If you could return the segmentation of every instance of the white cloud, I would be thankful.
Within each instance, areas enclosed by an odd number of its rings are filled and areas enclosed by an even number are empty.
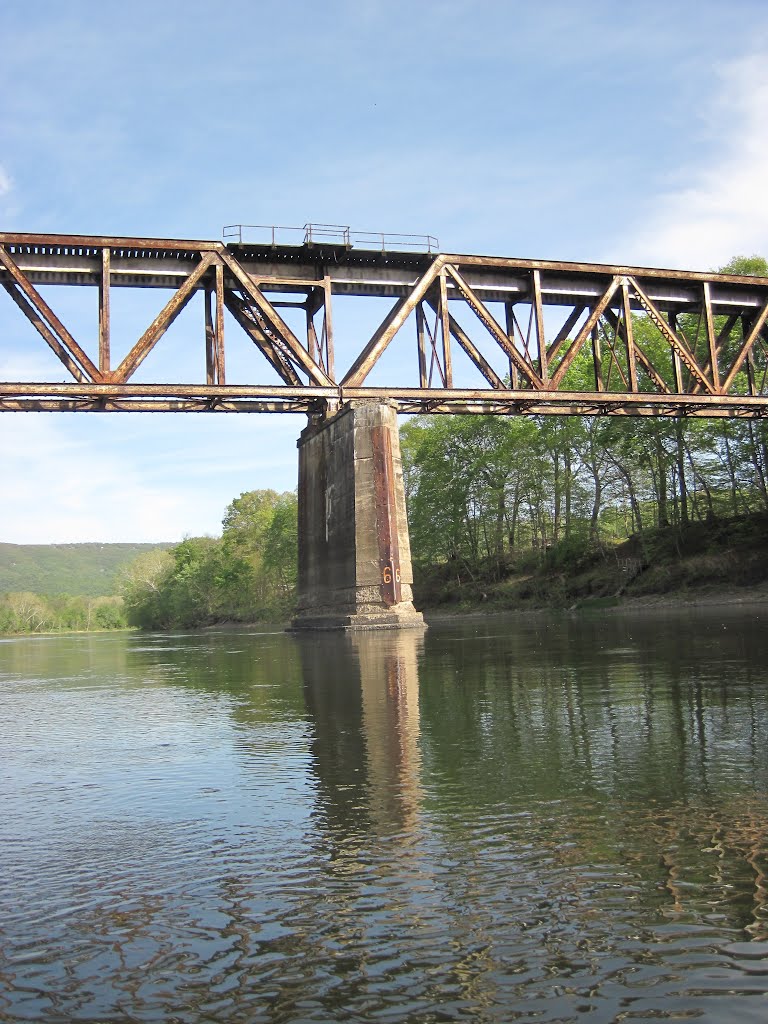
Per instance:
[[[144,485],[134,465],[113,454],[106,459],[100,450],[96,431],[92,443],[79,440],[63,427],[61,419],[41,414],[7,414],[0,416],[0,469],[4,483],[2,510],[0,514],[0,537],[4,542],[29,543],[176,539],[176,532],[169,524],[183,520],[183,495]]]
[[[708,270],[726,262],[735,255],[768,255],[768,205],[765,200],[768,169],[768,53],[756,53],[716,67],[720,88],[718,97],[705,112],[705,126],[712,155],[681,169],[676,177],[682,182],[657,198],[645,222],[629,240],[617,241],[622,247],[620,258],[624,262]]]
[[[295,439],[303,424],[294,416],[206,416],[150,414],[79,414],[0,413],[0,477],[3,481],[3,501],[0,507],[0,542],[38,543],[179,541],[185,535],[219,534],[226,505],[243,491],[261,488],[294,489],[296,473]]]
[[[0,163],[0,198],[8,194],[12,191],[13,185],[11,177],[4,167]]]

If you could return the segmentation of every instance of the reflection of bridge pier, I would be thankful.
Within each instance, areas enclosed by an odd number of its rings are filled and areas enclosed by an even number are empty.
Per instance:
[[[377,629],[391,627],[424,627],[423,618],[412,606],[412,573],[396,411],[395,406],[378,401],[345,406],[340,413],[319,425],[310,422],[299,443],[299,603],[295,629]]]
[[[365,733],[372,817],[380,828],[395,820],[405,832],[415,825],[421,801],[420,772],[421,759],[419,742],[420,736],[418,660],[422,636],[409,633],[396,638],[361,632],[355,634],[351,642],[356,654],[359,667],[362,698],[362,726]]]
[[[316,635],[309,639],[298,638],[303,670],[306,703],[315,724],[314,763],[330,830],[341,837],[371,830],[379,834],[410,831],[417,821],[421,800],[419,735],[418,659],[423,639],[422,631],[386,631],[359,631],[350,636]]]

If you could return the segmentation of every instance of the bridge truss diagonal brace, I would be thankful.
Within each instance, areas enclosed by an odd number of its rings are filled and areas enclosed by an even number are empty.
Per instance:
[[[630,276],[627,280],[630,287],[650,318],[667,340],[674,352],[708,394],[717,394],[717,391],[695,359],[686,344],[670,326],[662,314],[635,278]]]
[[[219,259],[214,253],[209,252],[203,256],[196,268],[186,279],[140,338],[127,354],[117,369],[108,376],[110,381],[123,384],[128,381],[187,304],[197,288],[198,284],[211,265]]]
[[[556,358],[562,347],[567,341],[571,331],[587,308],[586,304],[582,302],[578,302],[566,319],[555,338],[548,347],[546,355],[548,365]]]
[[[341,387],[360,387],[371,370],[410,315],[421,301],[437,278],[445,262],[444,257],[438,256],[425,273],[416,283],[408,295],[400,298],[391,309],[389,313],[350,368],[341,382]]]
[[[26,276],[19,268],[4,246],[0,245],[0,262],[12,278],[11,282],[3,283],[11,297],[73,377],[81,383],[89,382],[100,382],[105,378],[64,326]]]
[[[749,356],[768,319],[768,303],[767,301],[753,322],[749,333],[736,357],[732,366],[723,384],[723,392],[727,393],[745,361]]]
[[[236,294],[231,289],[225,289],[224,300],[226,307],[236,321],[266,358],[284,382],[297,387],[302,387],[302,382],[292,364],[282,350],[265,334],[260,325],[250,314],[247,304]]]
[[[614,276],[602,296],[593,308],[576,337],[567,348],[550,379],[553,389],[557,390],[571,365],[581,349],[599,322],[601,317],[608,307],[622,281],[618,276]]]
[[[631,311],[629,305],[629,293],[628,286],[624,286],[625,290],[622,318],[617,317],[608,307],[604,312],[604,317],[617,333],[624,338],[628,354],[628,365],[630,377],[630,390],[634,393],[642,394],[639,387],[637,371],[637,363],[639,365],[661,394],[671,394],[670,389],[645,352],[635,339],[632,327]]]
[[[445,268],[462,296],[481,322],[486,328],[518,370],[530,383],[537,390],[543,388],[543,381],[531,366],[520,354],[508,336],[462,276],[456,267],[448,263]]]
[[[319,386],[333,386],[334,383],[303,346],[248,274],[231,254],[223,251],[222,258],[228,271],[235,279],[245,295],[255,304],[269,325],[285,346],[295,364],[306,373],[311,384]]]
[[[506,386],[490,364],[485,359],[460,325],[450,313],[448,316],[449,330],[483,376],[494,389],[504,389]],[[435,313],[439,314],[439,305],[437,301],[428,295],[426,301]]]
[[[361,249],[332,258],[320,248],[163,239],[0,233],[0,284],[43,341],[57,359],[52,375],[69,383],[2,384],[0,409],[111,411],[299,411],[324,416],[346,401],[393,400],[399,412],[495,412],[502,415],[576,414],[768,417],[768,278],[454,254],[381,252]],[[205,372],[196,386],[156,381],[151,392],[137,393],[134,371],[161,342],[164,332],[199,291],[205,316]],[[330,355],[331,307],[337,296],[386,299],[393,305],[370,339],[358,339],[341,387]],[[110,360],[110,297],[117,289],[155,289],[172,297],[114,372]],[[419,388],[402,386],[406,367],[385,390],[368,386],[369,374],[397,333],[408,323],[412,311],[416,320]],[[86,286],[98,290],[98,327],[77,341],[54,312],[53,286]],[[229,314],[266,359],[257,361],[253,383],[231,390],[225,378],[224,328],[231,329]],[[452,386],[450,361],[461,348],[482,379],[471,393]],[[567,398],[565,390],[590,348],[594,382],[579,377],[585,393]],[[530,308],[527,331],[516,322],[515,307]],[[646,344],[641,326],[647,320],[658,343]],[[509,362],[503,370],[487,332]],[[550,319],[560,327],[551,339],[544,332]],[[307,336],[290,317],[307,319]],[[468,320],[460,312],[463,302],[476,314]]]

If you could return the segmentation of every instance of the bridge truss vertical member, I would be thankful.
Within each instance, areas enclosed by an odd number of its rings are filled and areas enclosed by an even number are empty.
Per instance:
[[[110,314],[110,276],[111,254],[109,247],[104,247],[101,253],[101,273],[99,279],[99,370],[103,377],[108,377],[110,372],[111,331]]]
[[[207,283],[205,287],[205,300],[206,360],[206,383],[210,385],[226,384],[224,346],[224,287],[223,264],[218,260],[215,264],[215,284]]]
[[[330,379],[334,379],[335,369],[332,310],[332,291],[330,277],[325,274],[321,285],[310,289],[304,306],[305,311],[309,353]],[[315,321],[316,314],[322,310],[322,319],[319,332]]]
[[[541,283],[541,271],[536,267],[531,273],[531,308],[532,318],[535,325],[535,330],[539,364],[538,371],[542,384],[548,379],[547,342],[546,344]]]

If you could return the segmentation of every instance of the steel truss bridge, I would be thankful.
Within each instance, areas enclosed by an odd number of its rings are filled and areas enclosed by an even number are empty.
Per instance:
[[[768,415],[768,279],[664,270],[387,249],[385,243],[359,248],[348,240],[306,239],[299,245],[233,243],[132,238],[0,233],[0,285],[68,371],[66,382],[8,381],[0,369],[0,411],[302,412],[317,415],[335,411],[341,404],[369,399],[393,401],[402,413],[567,414],[756,417]],[[137,371],[162,342],[169,327],[196,293],[204,297],[198,337],[185,339],[186,374],[198,366],[200,383],[136,382]],[[164,289],[172,294],[118,363],[111,358],[111,297],[115,289]],[[358,345],[350,365],[337,368],[334,341],[334,300],[341,296],[391,299],[389,310],[368,339]],[[97,305],[91,338],[76,340],[40,290],[55,304],[48,286],[91,287]],[[252,381],[227,382],[227,351],[234,333],[257,349]],[[399,372],[408,376],[408,386],[372,387],[365,382],[392,344],[400,346]],[[454,357],[460,349],[474,367],[479,388],[454,387]]]

